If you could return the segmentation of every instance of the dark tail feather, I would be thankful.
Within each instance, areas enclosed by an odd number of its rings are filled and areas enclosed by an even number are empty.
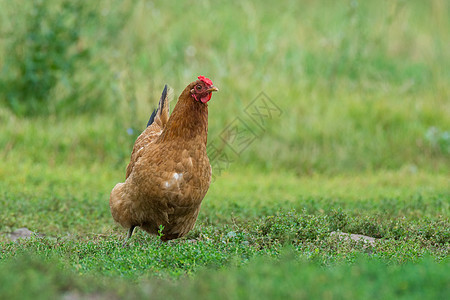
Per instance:
[[[157,109],[154,109],[153,113],[151,115],[149,120],[147,124],[147,127],[151,125],[153,122],[157,112]]]
[[[165,100],[167,96],[167,91],[168,87],[167,84],[166,84],[163,90],[162,95],[159,102],[158,108],[154,110],[150,117],[150,118],[147,124],[147,127],[151,125],[153,123],[157,113],[158,113],[158,111],[162,109],[164,105]]]

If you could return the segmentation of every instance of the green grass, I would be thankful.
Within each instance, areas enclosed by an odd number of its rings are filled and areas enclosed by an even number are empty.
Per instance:
[[[304,258],[296,260],[289,251],[284,251],[280,260],[276,260],[260,257],[240,267],[232,266],[226,269],[209,268],[199,271],[195,279],[184,278],[175,282],[153,278],[145,278],[131,288],[123,278],[110,278],[105,282],[91,275],[83,277],[78,276],[74,271],[58,266],[58,261],[51,259],[45,262],[32,256],[21,256],[17,262],[9,262],[0,269],[0,293],[8,299],[22,298],[47,299],[64,295],[85,298],[108,299],[112,297],[132,299],[150,298],[179,299],[209,299],[213,297],[229,299],[271,299],[278,298],[301,299],[321,299],[329,297],[336,297],[342,299],[371,298],[375,296],[382,299],[392,298],[401,299],[444,299],[448,296],[449,266],[448,262],[438,264],[427,257],[419,263],[407,263],[403,265],[389,265],[376,260],[356,256],[351,264],[341,264],[328,268],[322,268],[315,262]],[[11,276],[11,272],[23,272],[23,268],[29,270],[18,280]],[[23,289],[24,284],[27,288]]]
[[[0,254],[0,298],[12,299],[69,297],[90,298],[224,298],[228,299],[277,298],[321,299],[326,298],[365,298],[448,299],[449,282],[450,210],[450,95],[448,87],[450,80],[450,5],[444,1],[346,1],[261,2],[257,4],[224,1],[178,4],[138,1],[100,1],[82,4],[76,9],[53,0],[42,1],[47,14],[44,22],[58,27],[54,34],[72,30],[79,38],[61,38],[46,53],[45,43],[53,43],[47,27],[38,30],[27,20],[33,15],[31,2],[0,1]],[[209,152],[222,148],[224,157],[213,159],[214,180],[203,203],[198,222],[186,238],[165,243],[138,230],[126,248],[121,246],[126,232],[112,222],[107,201],[113,185],[123,180],[133,142],[145,125],[165,83],[171,84],[177,94],[199,74],[209,76],[220,89],[209,104]],[[238,116],[257,137],[237,156],[221,139],[224,130]],[[260,127],[245,111],[262,91],[281,110]],[[375,244],[343,240],[330,234],[333,230],[378,238]],[[36,233],[31,239],[10,242],[7,234],[24,226]],[[26,64],[45,68],[41,73],[20,73]],[[33,98],[33,89],[48,89],[44,98]],[[70,67],[63,69],[56,59],[71,60]],[[84,22],[73,27],[73,19],[60,16],[75,16]],[[34,86],[35,75],[48,83]],[[38,35],[30,42],[30,32]]]

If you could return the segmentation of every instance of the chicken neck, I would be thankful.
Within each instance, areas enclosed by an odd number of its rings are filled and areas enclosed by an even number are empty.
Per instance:
[[[197,143],[202,143],[206,146],[207,138],[208,116],[208,107],[206,103],[201,103],[200,101],[196,101],[190,94],[187,88],[181,95],[170,117],[166,126],[163,131],[159,140],[162,142],[173,140],[185,141],[191,141]]]

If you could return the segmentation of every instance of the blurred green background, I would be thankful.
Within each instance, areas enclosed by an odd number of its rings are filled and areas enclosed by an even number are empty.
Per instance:
[[[209,141],[214,141],[236,116],[245,119],[244,108],[263,91],[281,110],[282,115],[268,121],[262,133],[252,121],[246,123],[260,136],[234,161],[238,164],[252,165],[265,171],[288,170],[300,175],[317,173],[324,174],[406,169],[448,173],[449,168],[450,140],[449,96],[450,68],[449,4],[445,1],[288,1],[252,3],[248,2],[208,1],[173,3],[142,1],[47,1],[2,1],[0,53],[0,116],[3,127],[0,137],[1,154],[9,162],[20,163],[79,166],[97,165],[123,167],[135,138],[143,128],[166,82],[173,87],[176,95],[199,75],[208,75],[221,90],[210,103]],[[131,135],[126,133],[129,128],[135,129]]]

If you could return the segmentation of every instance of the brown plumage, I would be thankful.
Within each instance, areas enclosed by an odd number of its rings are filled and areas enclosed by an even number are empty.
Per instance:
[[[201,203],[210,185],[211,173],[211,167],[206,152],[208,117],[208,102],[211,97],[211,92],[218,90],[208,78],[199,75],[199,79],[188,85],[181,94],[172,113],[169,118],[169,95],[166,85],[161,98],[157,110],[153,112],[147,127],[136,140],[126,172],[126,179],[124,183],[118,183],[113,189],[110,196],[110,208],[114,220],[129,230],[128,239],[132,236],[133,229],[137,226],[151,234],[157,234],[160,226],[164,226],[161,239],[165,241],[182,237],[188,233],[193,227],[198,215]]]

